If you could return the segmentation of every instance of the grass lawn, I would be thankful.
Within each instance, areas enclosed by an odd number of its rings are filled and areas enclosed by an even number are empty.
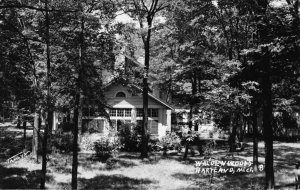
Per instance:
[[[98,161],[91,152],[79,153],[78,184],[79,189],[263,189],[264,172],[252,173],[216,174],[214,176],[203,174],[197,174],[195,171],[195,161],[205,159],[197,154],[193,157],[189,156],[188,160],[182,160],[182,153],[178,155],[176,152],[169,152],[167,157],[162,156],[162,152],[151,153],[149,160],[139,160],[139,153],[130,153],[122,152],[117,154],[115,158],[105,163]],[[0,154],[0,189],[14,189],[19,188],[26,189],[39,188],[40,178],[41,163],[37,164],[29,157],[23,159],[9,164],[5,162],[5,154]],[[298,143],[284,143],[274,142],[274,158],[276,185],[280,185],[294,182],[296,172],[294,163],[300,160],[300,147]],[[70,189],[71,175],[71,168],[72,158],[71,154],[51,154],[49,157],[46,187],[50,189]],[[234,160],[252,160],[251,142],[244,151],[234,155]],[[218,149],[211,154],[215,159],[223,159],[226,155],[228,150]],[[259,162],[264,163],[264,150],[263,143],[259,143]],[[20,136],[20,141],[22,140],[20,134],[14,131],[2,130],[1,136],[8,133]],[[2,141],[1,148],[4,149],[5,145]]]

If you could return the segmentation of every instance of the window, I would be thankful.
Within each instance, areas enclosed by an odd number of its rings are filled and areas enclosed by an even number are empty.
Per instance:
[[[120,131],[121,127],[121,126],[123,123],[123,121],[121,120],[117,120],[117,126],[116,127],[117,131]]]
[[[125,108],[127,109],[122,108],[118,108],[116,109],[110,109],[110,116],[113,117],[131,117],[131,109]]]
[[[143,125],[143,121],[141,120],[137,120],[136,123],[137,121],[137,126],[140,127],[144,126]]]
[[[131,123],[131,120],[126,120],[118,119],[115,119],[111,120],[113,128],[112,130],[115,131],[120,131],[121,130],[121,126],[124,124],[129,123]],[[129,124],[128,126],[130,126]]]
[[[111,120],[113,128],[114,129],[116,129],[117,124],[117,120]]]
[[[139,108],[137,110],[137,117],[143,117],[143,109]]]
[[[125,109],[125,117],[131,117],[131,109]]]
[[[100,119],[83,119],[83,129],[81,129],[85,132],[87,131],[91,133],[103,133],[104,129],[104,120]]]
[[[104,129],[104,120],[97,120],[97,131],[101,133],[103,133]]]
[[[115,117],[116,115],[116,109],[111,109],[110,111],[110,115],[111,117]]]
[[[158,117],[158,109],[151,108],[149,109],[148,110],[148,117]],[[141,108],[137,109],[137,117],[143,117],[143,110],[144,109]]]
[[[150,114],[149,114],[151,118],[152,117],[158,117],[158,109],[150,109],[149,113],[152,113]]]
[[[116,97],[126,97],[126,94],[123,92],[118,92],[116,95]]]
[[[120,127],[125,123],[131,123],[131,110],[133,109],[127,108],[113,108],[115,109],[110,109],[110,117],[112,124],[113,128],[111,129],[114,131],[120,131]]]
[[[198,131],[199,130],[198,123],[196,123],[194,129],[194,131]]]
[[[148,127],[150,134],[152,134],[157,135],[158,133],[158,120],[149,120],[148,123]]]
[[[124,109],[117,109],[117,117],[124,117]]]
[[[148,132],[153,135],[158,135],[158,120],[148,120]],[[138,127],[142,127],[143,125],[143,121],[141,120],[137,120],[137,125]]]

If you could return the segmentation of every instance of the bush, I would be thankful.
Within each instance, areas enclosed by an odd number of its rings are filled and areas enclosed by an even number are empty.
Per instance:
[[[97,158],[98,158],[102,161],[106,161],[108,158],[113,157],[114,157],[115,152],[120,148],[120,144],[118,139],[114,138],[106,138],[104,137],[94,143],[94,146]]]
[[[141,144],[142,140],[142,126],[137,125],[132,123],[123,123],[125,124],[121,125],[120,130],[118,133],[119,139],[120,137],[120,142],[122,146],[121,150],[131,152],[135,152],[140,151]],[[149,133],[147,137],[148,139],[148,151],[157,151],[161,150],[161,147],[158,139],[151,139]]]
[[[106,161],[106,169],[110,170],[118,168],[117,163],[119,161],[114,158],[108,158]]]
[[[128,123],[124,123],[120,128],[118,135],[120,139],[120,142],[122,146],[122,150],[124,151],[135,152],[140,150],[141,142],[141,132],[140,127],[136,126],[138,125]]]
[[[53,148],[60,152],[65,152],[67,153],[72,151],[73,143],[73,134],[71,132],[65,133],[64,133],[60,132],[62,133],[57,133],[53,135],[52,134],[51,140],[51,144]]]
[[[167,134],[166,136],[161,139],[160,143],[163,148],[164,152],[165,155],[166,153],[166,151],[169,150],[175,150],[173,149],[180,150],[181,148],[181,140],[179,136],[174,132]]]
[[[159,142],[159,139],[152,139],[150,138],[148,142],[148,150],[151,151],[160,151],[164,148],[161,146],[160,140]]]
[[[190,131],[182,133],[182,135],[181,140],[182,138],[181,144],[185,146],[187,142],[191,145],[196,145],[200,142],[198,142],[200,138],[200,136],[198,132],[194,131]]]
[[[81,141],[81,149],[84,150],[88,150],[86,151],[93,150],[94,150],[94,142],[93,140],[88,137],[90,136],[82,136]]]
[[[63,132],[71,132],[74,126],[74,124],[69,122],[65,122],[65,123],[60,124],[59,128],[62,129]]]
[[[212,152],[214,149],[216,145],[216,142],[214,140],[210,140],[208,141],[204,141],[201,147],[202,147],[202,151],[204,151],[200,153],[201,155],[204,154],[206,156],[211,156]]]

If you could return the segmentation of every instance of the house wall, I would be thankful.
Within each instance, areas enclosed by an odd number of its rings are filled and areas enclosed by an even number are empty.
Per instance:
[[[143,100],[141,96],[143,96],[141,94],[139,95],[134,96],[127,90],[130,88],[120,85],[115,85],[117,86],[113,86],[107,90],[104,94],[107,99],[107,103],[115,108],[142,108],[143,106]],[[164,108],[164,106],[160,104],[156,101],[150,98],[148,98],[148,104],[149,108]],[[126,98],[117,98],[115,97],[118,92],[123,92],[126,94]]]
[[[132,90],[128,88],[121,85],[114,85],[109,88],[108,88],[104,94],[107,100],[107,103],[113,108],[130,108],[131,110],[131,119],[130,117],[131,122],[135,122],[138,120],[142,120],[142,117],[137,117],[137,109],[139,108],[143,108],[143,101],[141,93],[139,94],[133,95],[131,95],[136,93],[129,91]],[[153,108],[158,109],[158,135],[151,135],[160,138],[166,135],[166,131],[171,131],[171,111],[170,109],[166,109],[166,107],[159,102],[155,100],[150,97],[149,99],[148,97],[148,108]],[[110,129],[108,121],[105,120],[105,126],[103,131],[103,135],[107,135],[109,133],[109,129]],[[125,93],[126,97],[116,97],[117,92],[121,92]],[[105,119],[102,117],[98,117],[96,118],[92,118],[95,119]],[[127,116],[126,120],[130,119]],[[86,116],[84,119],[88,119]],[[150,121],[153,118],[149,118]]]

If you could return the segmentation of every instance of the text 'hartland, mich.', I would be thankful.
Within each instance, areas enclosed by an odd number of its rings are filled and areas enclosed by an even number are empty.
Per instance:
[[[196,161],[195,164],[196,173],[208,174],[217,173],[225,174],[227,173],[231,174],[238,173],[252,173],[254,172],[253,167],[253,163],[250,161],[241,161],[221,160],[202,160],[200,161]],[[264,167],[263,165],[259,165],[258,168],[259,171],[263,171]]]

